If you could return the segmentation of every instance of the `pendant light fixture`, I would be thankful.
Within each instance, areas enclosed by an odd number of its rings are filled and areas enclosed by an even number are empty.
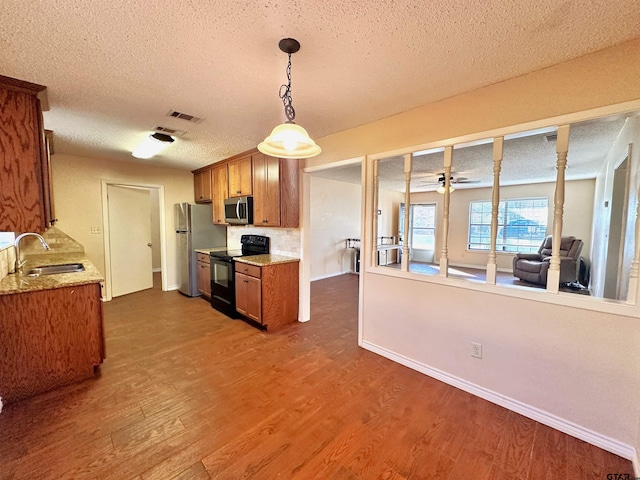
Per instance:
[[[271,133],[263,142],[258,145],[258,150],[266,155],[274,157],[303,159],[313,157],[320,153],[321,149],[309,136],[306,130],[294,122],[295,116],[295,111],[292,105],[291,90],[291,55],[300,50],[300,44],[296,39],[286,38],[279,42],[279,49],[288,55],[287,77],[288,83],[280,86],[279,97],[283,100],[285,115],[288,121],[275,127]]]
[[[132,152],[132,156],[142,159],[146,159],[151,158],[169,145],[174,142],[174,138],[169,135],[157,132],[150,135]]]

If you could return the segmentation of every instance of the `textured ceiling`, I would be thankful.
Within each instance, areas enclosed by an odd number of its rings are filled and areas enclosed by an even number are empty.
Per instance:
[[[505,138],[500,180],[501,185],[514,185],[528,183],[553,182],[556,177],[556,143],[546,138],[555,131],[541,132],[525,132]],[[566,176],[567,180],[595,178],[625,122],[625,117],[618,115],[572,125],[570,129]],[[489,140],[473,146],[454,146],[452,165],[452,175],[455,188],[471,188],[490,187],[493,183],[493,143]],[[411,192],[433,191],[439,186],[438,179],[443,171],[444,154],[442,148],[435,152],[426,154],[413,154]],[[380,160],[378,169],[381,188],[405,192],[404,160],[401,156]],[[360,163],[313,172],[313,175],[354,184],[361,184],[361,170]]]
[[[358,1],[330,0],[182,0],[176,2],[69,0],[36,1],[3,0],[0,12],[0,74],[48,86],[50,111],[45,113],[45,127],[54,130],[56,152],[133,161],[129,153],[156,125],[187,131],[164,154],[143,163],[193,169],[256,146],[284,116],[277,89],[285,82],[286,55],[277,48],[279,39],[290,36],[301,41],[301,51],[293,55],[292,92],[297,121],[316,138],[405,111],[415,107],[552,65],[638,37],[640,4],[637,0],[539,1],[510,0]],[[171,108],[204,118],[198,125],[165,116]]]

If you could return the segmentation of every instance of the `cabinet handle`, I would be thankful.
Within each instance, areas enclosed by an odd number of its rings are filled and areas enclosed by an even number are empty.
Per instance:
[[[242,190],[239,190],[235,192],[238,194],[243,193],[240,191]]]
[[[248,280],[244,280],[244,283],[248,283]]]

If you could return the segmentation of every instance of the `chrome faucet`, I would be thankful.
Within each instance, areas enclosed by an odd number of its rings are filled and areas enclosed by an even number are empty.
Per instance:
[[[15,240],[14,244],[16,253],[15,269],[17,274],[21,270],[22,266],[26,263],[26,260],[21,260],[20,250],[19,246],[20,242],[24,237],[29,236],[34,236],[38,238],[43,246],[44,250],[49,250],[50,247],[42,236],[36,233],[27,232],[19,235]]]

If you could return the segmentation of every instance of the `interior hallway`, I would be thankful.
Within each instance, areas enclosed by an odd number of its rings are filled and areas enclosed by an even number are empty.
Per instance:
[[[357,347],[357,275],[344,275],[312,283],[312,322],[294,324],[279,332],[264,333],[241,321],[231,320],[215,311],[204,300],[154,288],[114,299],[104,305],[107,357],[97,378],[6,407],[0,414],[0,479],[65,479],[69,478],[126,479],[239,479],[423,479],[604,479],[608,473],[627,473],[633,479],[631,463],[616,456]]]

